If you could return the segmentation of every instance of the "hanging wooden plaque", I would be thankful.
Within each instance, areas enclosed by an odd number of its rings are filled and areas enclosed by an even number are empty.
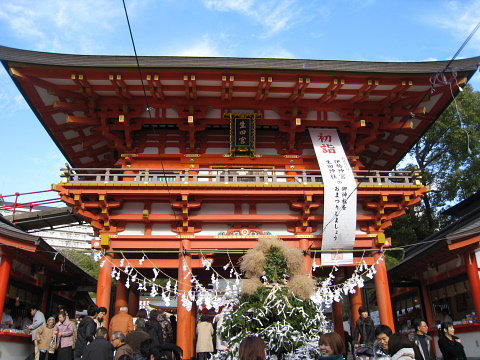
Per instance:
[[[230,157],[255,157],[256,135],[256,119],[261,118],[261,114],[240,114],[228,113],[223,116],[230,118]]]

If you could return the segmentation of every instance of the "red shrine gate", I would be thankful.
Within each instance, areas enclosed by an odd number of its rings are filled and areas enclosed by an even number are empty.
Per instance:
[[[321,251],[325,185],[307,128],[337,128],[357,183],[357,209],[355,239],[353,250],[354,262],[359,262],[368,248],[365,262],[372,265],[381,255],[381,249],[393,245],[383,234],[393,220],[420,201],[427,190],[421,183],[419,174],[391,171],[445,108],[459,89],[476,71],[479,58],[458,60],[451,64],[461,70],[452,74],[445,62],[405,63],[380,63],[341,61],[175,57],[139,57],[140,72],[133,56],[87,56],[38,53],[0,47],[0,58],[40,120],[73,167],[66,170],[64,180],[55,187],[64,201],[90,220],[98,235],[91,246],[104,252],[97,293],[99,306],[110,306],[113,268],[123,268],[129,264],[151,279],[152,268],[161,269],[163,276],[179,279],[179,292],[185,295],[191,288],[191,268],[199,279],[208,283],[202,263],[203,256],[211,258],[216,271],[229,277],[223,267],[230,259],[234,264],[245,250],[253,247],[259,234],[272,234],[304,251],[307,272],[315,276],[324,275],[327,268],[312,270],[313,258]],[[178,343],[183,349],[186,360],[194,356],[195,312],[178,305]],[[381,322],[393,326],[393,316],[385,265],[383,261],[377,267],[375,282]],[[130,305],[132,312],[138,307],[139,290],[127,289],[125,278],[117,281],[116,306]],[[232,114],[253,118],[247,139],[240,140],[232,120]],[[432,86],[429,79],[433,73],[443,70],[452,83],[448,86]],[[362,302],[360,291],[351,297],[354,315]],[[344,266],[344,276],[348,278],[354,265]],[[341,305],[336,304],[333,311],[341,314]],[[342,326],[337,316],[335,326]],[[141,261],[146,253],[149,261]]]

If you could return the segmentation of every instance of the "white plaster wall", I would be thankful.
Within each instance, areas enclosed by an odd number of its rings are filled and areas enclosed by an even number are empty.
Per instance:
[[[205,224],[203,227],[201,232],[197,233],[196,234],[196,235],[203,236],[214,236],[221,232],[225,232],[229,230],[230,226],[229,226],[225,224]]]
[[[280,114],[279,116],[278,112],[271,110],[264,110],[264,118],[267,119],[280,119]]]
[[[165,154],[176,154],[180,153],[180,148],[178,147],[166,147],[165,150]]]
[[[145,233],[145,225],[142,223],[127,223],[127,224],[124,231],[122,232],[118,232],[119,235],[144,235]]]
[[[276,149],[274,148],[256,148],[256,154],[261,155],[277,155],[278,153]]]
[[[316,111],[309,111],[307,115],[306,120],[317,120],[318,116],[318,112]]]
[[[104,146],[108,144],[108,142],[104,141],[97,143],[92,146],[92,149],[96,149]]]
[[[23,360],[29,355],[34,352],[34,347],[33,342],[29,341],[28,343],[22,343],[2,341],[0,343],[0,359],[13,360]]]
[[[222,109],[212,109],[208,111],[205,117],[208,118],[218,118],[222,117],[221,110]]]
[[[144,209],[144,204],[142,203],[130,202],[126,202],[122,207],[121,209],[112,210],[111,214],[142,214],[142,213]]]
[[[291,211],[289,205],[287,204],[283,204],[273,203],[275,204],[267,203],[260,203],[256,204],[257,214],[299,214],[296,212]]]
[[[176,235],[176,233],[171,230],[171,228],[170,224],[153,224],[152,227],[152,235],[172,235],[172,234]]]
[[[58,100],[58,97],[54,95],[49,93],[49,90],[39,86],[35,85],[35,89],[45,105],[46,106],[53,105],[54,101]],[[64,115],[64,123],[66,122],[66,118]]]
[[[159,152],[158,147],[145,147],[145,148],[142,154],[158,154]]]
[[[178,118],[178,114],[176,110],[168,108],[166,110],[166,116],[170,118]]]
[[[66,117],[64,113],[57,113],[52,115],[51,115],[57,125],[60,125],[66,123]]]
[[[172,206],[169,204],[171,203],[152,203],[151,206],[151,214],[171,214],[173,213]]]
[[[201,209],[201,214],[234,214],[235,210],[234,204],[218,203],[203,203]]]
[[[217,148],[207,147],[205,154],[228,154],[230,153],[230,149],[227,147]]]
[[[286,224],[282,223],[280,224],[267,224],[260,226],[260,229],[265,232],[269,232],[273,235],[279,236],[286,235],[292,235],[292,233],[287,230],[287,228]]]

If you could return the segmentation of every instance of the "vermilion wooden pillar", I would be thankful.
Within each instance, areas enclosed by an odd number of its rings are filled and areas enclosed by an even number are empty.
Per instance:
[[[464,256],[465,261],[465,265],[467,269],[467,272],[470,284],[471,291],[474,302],[477,315],[480,314],[480,282],[478,265],[475,253],[466,253]]]
[[[352,294],[350,294],[350,299],[352,315],[351,317],[352,333],[352,337],[355,330],[356,323],[360,316],[359,315],[358,311],[361,306],[363,306],[362,292],[362,288],[357,287],[355,288],[356,292]],[[349,276],[351,276],[351,272],[349,270]]]
[[[429,293],[426,286],[421,286],[421,290],[423,299],[423,304],[426,316],[426,321],[430,328],[436,325],[434,314],[433,315],[432,302],[431,304]],[[422,273],[420,272],[418,275],[418,279],[422,285],[427,283],[424,278]]]
[[[197,356],[196,355],[196,341],[195,343],[196,335],[196,329],[198,322],[198,318],[197,316],[198,312],[198,308],[196,304],[197,303],[193,303],[192,311],[190,313],[190,336],[192,340],[193,354],[192,358]]]
[[[129,294],[128,288],[125,286],[125,282],[126,282],[125,278],[122,273],[122,275],[120,278],[117,282],[116,292],[115,305],[115,314],[118,314],[119,312],[120,307],[128,306],[128,302]]]
[[[128,304],[129,304],[129,314],[134,317],[135,317],[138,312],[139,309],[140,293],[138,289],[138,285],[137,283],[133,283],[130,288]]]
[[[113,316],[113,309],[110,308],[112,285],[111,270],[112,272],[112,260],[113,256],[111,254],[107,254],[101,259],[101,263],[103,263],[103,267],[100,267],[97,288],[97,304],[99,307],[103,307],[107,308],[108,312],[105,318],[108,324],[109,318]]]
[[[344,335],[343,320],[343,302],[338,302],[334,301],[332,305],[333,317],[334,331],[338,333],[343,339],[345,341]]]
[[[183,359],[192,359],[195,355],[194,341],[195,337],[191,337],[192,329],[192,315],[195,319],[194,306],[190,312],[183,306],[182,301],[183,297],[187,296],[192,287],[191,284],[192,275],[191,270],[191,255],[187,253],[179,255],[179,261],[178,282],[179,280],[178,290],[180,295],[178,299],[177,314],[177,345],[183,349]],[[183,249],[190,249],[190,241],[187,239],[182,239],[182,245]]]
[[[395,326],[389,284],[386,266],[385,261],[380,261],[375,266],[377,271],[374,277],[376,292],[377,304],[378,304],[380,319],[381,324],[387,325],[394,330]],[[375,252],[373,256],[376,262],[379,260],[382,255],[381,252]]]
[[[49,302],[50,296],[49,285],[48,287],[46,283],[43,293],[42,298],[41,309],[40,309],[45,315],[48,311],[47,306]]]
[[[5,305],[9,284],[9,279],[12,266],[13,258],[8,254],[2,251],[4,249],[0,248],[1,259],[0,268],[0,314],[3,314],[3,310]]]
[[[304,267],[303,275],[313,276],[312,275],[313,270],[312,267],[312,259],[311,255],[308,251],[310,244],[309,240],[307,239],[303,239],[303,238],[299,240],[300,249],[305,252],[304,259],[305,269]]]

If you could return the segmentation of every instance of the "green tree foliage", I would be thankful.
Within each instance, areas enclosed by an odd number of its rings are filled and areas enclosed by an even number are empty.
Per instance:
[[[92,260],[91,256],[82,251],[70,249],[59,249],[65,257],[87,273],[96,279],[98,279],[99,269],[99,263],[93,260]]]
[[[422,240],[450,222],[452,220],[440,215],[442,211],[477,192],[480,188],[480,92],[474,90],[468,84],[439,118],[412,149],[407,156],[408,164],[401,170],[409,170],[416,166],[422,171],[424,184],[431,187],[431,192],[424,197],[422,204],[408,211],[406,215],[395,222],[387,234],[393,238],[394,246],[398,246],[416,243]]]

